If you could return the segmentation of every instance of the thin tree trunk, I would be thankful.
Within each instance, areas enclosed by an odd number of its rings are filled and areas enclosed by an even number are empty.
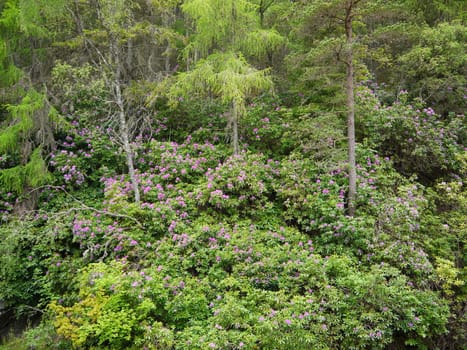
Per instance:
[[[233,102],[232,113],[232,139],[233,151],[234,155],[238,155],[239,153],[239,149],[238,128],[238,110],[237,106],[235,102]]]
[[[355,213],[356,183],[356,164],[355,147],[356,149],[355,140],[355,113],[354,90],[354,86],[353,77],[354,73],[353,60],[353,50],[352,46],[353,42],[352,21],[352,9],[354,4],[352,0],[347,0],[345,24],[346,38],[346,43],[348,47],[348,52],[346,68],[346,93],[347,115],[347,126],[348,148],[349,187],[348,198],[348,214],[353,217]]]
[[[111,38],[111,52],[113,56],[115,67],[115,79],[114,83],[115,95],[115,101],[118,107],[118,117],[120,124],[120,135],[122,139],[124,152],[125,152],[128,170],[134,193],[134,199],[136,203],[140,202],[140,194],[133,161],[133,152],[132,152],[129,140],[129,132],[124,105],[124,103],[121,91],[121,64],[117,46],[116,45],[116,38]]]
[[[118,112],[120,125],[120,132],[123,143],[123,147],[126,157],[127,165],[131,182],[133,187],[134,193],[134,199],[137,204],[140,200],[140,194],[133,161],[133,153],[130,147],[128,126],[126,121],[126,117],[124,109],[124,106],[121,94],[121,90],[120,83],[118,79],[116,79],[115,84],[116,98],[116,102],[118,106],[119,110]]]

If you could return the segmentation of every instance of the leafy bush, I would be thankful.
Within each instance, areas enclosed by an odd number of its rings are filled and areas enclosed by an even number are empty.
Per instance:
[[[396,167],[404,174],[409,176],[415,173],[424,183],[431,183],[437,179],[447,175],[452,172],[461,171],[461,165],[457,157],[461,150],[460,139],[462,132],[462,127],[458,124],[460,120],[456,118],[451,122],[445,122],[432,108],[426,107],[419,101],[412,105],[408,103],[406,91],[401,91],[400,100],[389,106],[382,106],[368,89],[361,88],[358,95],[359,117],[358,121],[362,139],[379,151],[381,155],[391,157]]]

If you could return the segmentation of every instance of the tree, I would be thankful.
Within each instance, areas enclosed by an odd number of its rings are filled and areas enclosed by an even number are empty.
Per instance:
[[[344,61],[346,66],[346,93],[347,115],[347,126],[348,148],[349,180],[348,207],[349,215],[353,216],[355,213],[356,185],[356,161],[355,146],[355,113],[354,90],[354,76],[353,53],[353,29],[352,31],[353,18],[355,15],[355,8],[360,0],[347,0],[345,7],[345,15],[344,22],[346,38],[346,43],[348,51],[346,61]]]
[[[174,24],[176,1],[168,0],[145,2],[116,0],[118,1],[100,0],[91,7],[82,2],[69,0],[67,8],[74,20],[75,34],[58,44],[72,54],[70,61],[88,61],[91,66],[100,72],[100,79],[104,80],[109,93],[107,97],[110,101],[105,101],[106,110],[87,121],[90,126],[103,123],[114,126],[125,156],[128,173],[133,189],[135,202],[140,202],[140,191],[138,185],[137,172],[134,162],[134,153],[131,143],[137,133],[141,134],[150,122],[150,113],[146,111],[143,98],[137,95],[146,93],[139,91],[170,74],[176,52],[175,47],[181,36],[170,27]],[[62,92],[62,99],[67,97]]]
[[[129,176],[133,187],[135,203],[140,201],[140,193],[133,160],[134,156],[130,144],[130,135],[128,125],[124,99],[122,93],[122,65],[121,48],[120,43],[127,39],[124,30],[128,30],[131,22],[131,14],[129,10],[133,4],[127,4],[123,1],[104,1],[99,2],[100,7],[98,10],[98,14],[109,41],[109,51],[107,57],[101,56],[102,61],[111,72],[112,79],[108,82],[112,89],[114,96],[114,102],[117,108],[116,112],[119,123],[119,130],[124,152],[125,152]]]
[[[196,95],[200,97],[218,97],[221,101],[229,106],[229,126],[232,131],[231,140],[234,154],[239,154],[239,148],[238,122],[246,112],[246,102],[248,97],[252,97],[256,92],[272,88],[272,81],[268,74],[268,70],[258,70],[249,65],[241,54],[236,54],[232,52],[212,54],[205,59],[198,62],[192,71],[181,73],[177,78],[177,80],[170,90],[170,95],[173,101],[182,96],[185,98]]]
[[[234,155],[239,152],[238,122],[246,111],[246,100],[257,92],[272,88],[272,82],[268,69],[258,70],[249,64],[245,58],[246,56],[258,57],[279,47],[285,40],[274,30],[261,29],[258,13],[254,4],[245,0],[230,0],[221,2],[214,0],[187,0],[183,6],[183,11],[193,19],[195,29],[190,43],[185,50],[188,66],[188,72],[180,74],[170,94],[173,99],[180,95],[185,95],[198,92],[204,96],[212,94],[228,105],[230,109],[228,127],[231,131],[231,139]],[[191,63],[195,63],[194,69],[190,71]]]
[[[294,10],[301,10],[305,16],[305,23],[314,23],[310,26],[317,26],[321,32],[315,33],[309,32],[308,44],[313,46],[306,55],[313,62],[327,65],[325,69],[334,69],[333,75],[336,74],[335,67],[329,67],[329,62],[326,62],[330,57],[345,66],[345,98],[347,129],[347,160],[349,176],[349,186],[347,200],[348,214],[352,216],[355,214],[356,189],[356,151],[355,128],[355,111],[354,90],[355,68],[355,42],[353,28],[356,18],[362,14],[356,10],[361,4],[361,0],[335,0],[333,1],[316,1],[312,3],[300,2]],[[324,24],[328,24],[326,29],[322,33]]]
[[[14,192],[18,195],[22,194],[26,189],[47,183],[51,179],[42,155],[43,151],[53,149],[55,145],[54,133],[59,123],[58,115],[48,102],[46,94],[34,87],[37,67],[42,65],[36,61],[35,54],[37,50],[36,41],[46,41],[51,33],[46,26],[47,19],[58,18],[63,2],[61,1],[22,3],[24,2],[11,0],[6,2],[0,17],[0,85],[1,93],[0,110],[0,183],[4,190]],[[16,54],[22,52],[21,56]]]

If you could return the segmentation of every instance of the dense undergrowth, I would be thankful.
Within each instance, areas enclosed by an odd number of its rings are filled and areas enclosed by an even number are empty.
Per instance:
[[[54,183],[28,193],[38,198],[38,210],[14,216],[15,194],[3,192],[3,215],[0,230],[0,297],[20,313],[43,312],[41,325],[26,332],[21,339],[11,339],[3,349],[344,349],[461,348],[465,343],[465,315],[464,257],[466,201],[464,183],[466,161],[460,126],[442,119],[430,109],[400,101],[390,106],[382,106],[369,90],[362,88],[359,99],[361,132],[358,150],[358,205],[356,217],[346,216],[347,175],[339,119],[265,97],[253,102],[241,126],[243,152],[233,157],[221,130],[225,116],[214,107],[203,110],[190,101],[178,111],[198,117],[193,123],[181,125],[177,113],[162,112],[155,117],[155,135],[145,136],[133,143],[142,202],[135,204],[121,154],[109,128],[89,128],[84,114],[68,113],[69,127],[61,136],[61,147],[48,157]],[[323,128],[332,120],[334,125],[323,139]]]

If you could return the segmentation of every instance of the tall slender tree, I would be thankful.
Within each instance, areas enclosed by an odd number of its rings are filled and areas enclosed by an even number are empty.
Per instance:
[[[229,116],[228,127],[234,154],[240,152],[238,126],[239,121],[246,111],[246,102],[255,92],[272,88],[272,82],[268,69],[258,70],[248,63],[245,57],[258,57],[267,52],[275,49],[284,43],[284,38],[275,31],[261,28],[259,14],[257,7],[254,3],[244,0],[228,0],[224,1],[210,0],[188,0],[183,5],[183,10],[193,21],[193,34],[190,42],[185,51],[188,67],[188,72],[180,74],[170,93],[173,98],[177,94],[183,95],[197,91],[203,94],[213,94],[229,106]]]
[[[347,164],[349,175],[349,186],[347,200],[348,214],[354,216],[357,190],[356,177],[355,101],[354,97],[355,91],[356,67],[359,67],[360,77],[366,70],[362,60],[364,44],[357,40],[354,33],[355,24],[358,23],[360,28],[365,28],[364,19],[370,14],[374,14],[377,9],[383,10],[384,6],[380,1],[358,0],[334,0],[330,1],[318,0],[312,2],[298,1],[292,9],[296,13],[301,14],[300,27],[296,30],[304,37],[303,42],[306,46],[304,55],[296,61],[301,62],[305,61],[314,65],[303,76],[307,79],[323,80],[323,76],[327,77],[325,82],[335,84],[332,90],[338,97],[343,91],[347,126]],[[345,70],[340,70],[339,65],[329,65],[330,59],[341,65]],[[331,103],[328,107],[335,109],[337,105]],[[326,95],[326,102],[330,97]],[[340,85],[335,83],[340,81]]]
[[[346,87],[347,121],[348,154],[349,180],[348,207],[348,212],[352,217],[355,213],[356,185],[356,157],[355,124],[355,113],[354,90],[354,76],[353,53],[353,29],[352,31],[353,18],[355,15],[355,8],[359,2],[359,0],[346,0],[344,24],[346,37],[347,53],[347,57],[345,61],[346,69]]]
[[[121,0],[117,1],[99,0],[98,17],[108,38],[109,48],[107,55],[103,54],[99,52],[100,57],[106,69],[110,71],[110,78],[107,85],[112,89],[114,98],[113,103],[117,106],[115,111],[119,124],[119,133],[126,158],[126,162],[130,179],[134,193],[134,199],[137,204],[140,200],[140,193],[134,165],[134,155],[130,143],[130,134],[128,126],[128,117],[126,113],[124,98],[122,94],[123,77],[122,76],[122,50],[121,43],[128,40],[127,32],[132,24],[131,8],[135,4],[132,2],[128,4]]]

